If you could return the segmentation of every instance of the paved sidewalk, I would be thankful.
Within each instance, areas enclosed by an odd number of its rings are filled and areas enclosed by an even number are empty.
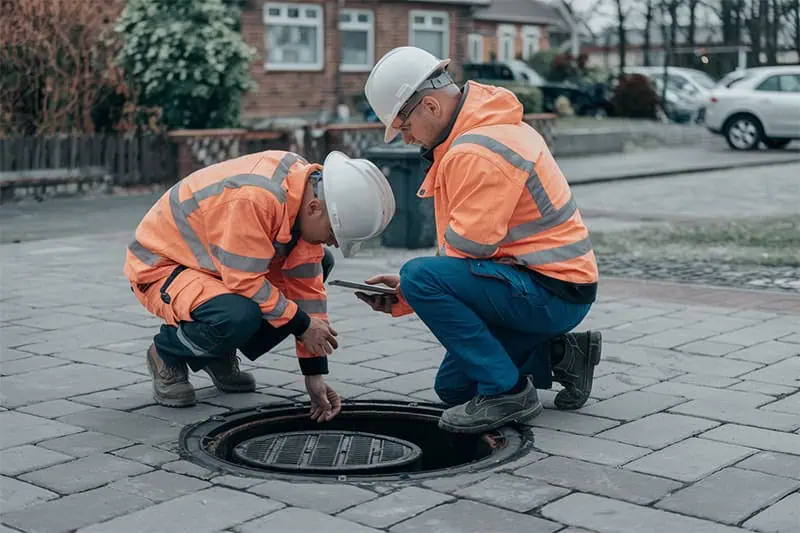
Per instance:
[[[581,328],[601,328],[606,340],[592,399],[579,413],[552,410],[553,391],[541,391],[547,409],[534,421],[535,452],[509,466],[470,476],[432,480],[413,486],[354,487],[342,484],[323,489],[311,484],[242,479],[207,471],[175,455],[176,438],[182,425],[239,407],[305,396],[290,345],[258,361],[254,370],[261,388],[255,395],[218,395],[204,375],[191,375],[202,401],[195,409],[171,410],[154,405],[143,355],[158,325],[137,305],[120,272],[129,233],[55,239],[0,246],[2,366],[0,373],[0,532],[89,533],[193,532],[394,533],[729,533],[747,531],[797,533],[800,524],[800,298],[784,294],[696,288],[667,284],[605,280],[598,303]],[[391,319],[371,312],[346,291],[331,290],[330,312],[344,346],[334,354],[330,378],[344,397],[434,400],[430,385],[443,350],[416,319]],[[398,267],[409,253],[337,263],[334,276],[355,279]]]

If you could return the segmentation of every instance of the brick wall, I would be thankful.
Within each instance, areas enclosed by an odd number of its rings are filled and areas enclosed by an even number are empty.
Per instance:
[[[266,30],[263,21],[263,1],[253,0],[242,14],[242,30],[247,42],[258,51],[250,71],[259,86],[258,90],[245,96],[243,114],[245,119],[273,117],[313,117],[319,111],[323,109],[333,112],[337,103],[337,71],[339,67],[338,10],[336,0],[304,0],[304,3],[324,5],[325,61],[322,71],[306,72],[265,71],[265,46]],[[375,14],[375,62],[392,48],[409,44],[409,12],[416,9],[448,12],[450,20],[450,56],[453,60],[451,69],[461,78],[460,66],[467,56],[467,34],[473,29],[473,21],[466,6],[385,0],[347,0],[346,9],[371,9]],[[352,110],[352,96],[363,96],[363,88],[369,73],[365,72],[352,73],[342,72],[340,76],[342,94]]]
[[[484,61],[489,62],[491,59],[491,53],[494,52],[496,59],[499,53],[498,24],[511,25],[515,27],[516,31],[516,35],[514,43],[514,54],[515,59],[521,53],[523,44],[522,34],[524,25],[522,24],[510,24],[505,22],[501,23],[489,21],[479,20],[474,22],[475,31],[481,33],[484,37]],[[544,51],[549,48],[549,42],[547,28],[546,26],[540,26],[540,50]]]

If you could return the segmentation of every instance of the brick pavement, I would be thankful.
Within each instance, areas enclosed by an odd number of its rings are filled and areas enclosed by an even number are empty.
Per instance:
[[[143,354],[158,324],[141,310],[126,287],[120,270],[128,235],[114,234],[0,246],[2,361],[0,395],[0,532],[251,532],[272,531],[317,532],[534,533],[655,533],[798,532],[800,521],[800,298],[791,295],[606,279],[600,300],[581,328],[602,328],[606,341],[592,400],[577,413],[547,409],[534,422],[535,453],[495,471],[427,481],[411,486],[358,487],[245,479],[206,471],[173,453],[181,425],[235,408],[304,396],[289,342],[253,365],[261,388],[256,394],[219,395],[203,375],[191,375],[202,402],[194,409],[172,410],[153,405]],[[432,399],[431,379],[442,354],[432,335],[413,317],[395,320],[372,313],[345,291],[331,290],[331,313],[344,345],[333,357],[331,381],[348,398]],[[398,266],[407,254],[338,263],[336,277],[359,278]],[[549,408],[555,391],[541,392]]]

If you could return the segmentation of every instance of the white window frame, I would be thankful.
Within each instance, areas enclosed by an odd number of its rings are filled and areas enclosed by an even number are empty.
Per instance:
[[[427,31],[441,31],[443,35],[443,57],[438,59],[443,59],[449,57],[450,52],[449,48],[450,44],[450,16],[448,12],[440,11],[418,10],[411,10],[409,13],[409,44],[415,47],[414,34],[416,30]],[[437,26],[432,23],[433,17],[440,17],[444,19],[444,26]],[[414,21],[415,17],[425,17],[424,22],[418,23]]]
[[[533,55],[541,51],[540,46],[541,38],[542,34],[540,26],[534,26],[530,25],[528,26],[524,26],[522,30],[522,54],[523,60],[529,60],[532,56],[528,54],[530,48],[529,44],[533,43],[534,45]]]
[[[322,71],[324,67],[325,57],[324,10],[322,5],[307,3],[272,2],[263,4],[263,19],[265,34],[265,51],[264,66],[266,71]],[[316,49],[317,60],[314,64],[304,63],[271,63],[269,59],[267,25],[286,26],[311,27],[315,28],[317,32]],[[300,18],[288,18],[288,8],[296,8],[300,10]],[[314,10],[317,14],[315,18],[306,18],[306,10]],[[269,9],[281,9],[281,15],[269,15]]]
[[[482,63],[484,60],[484,36],[479,33],[470,33],[468,36],[468,54],[470,62],[477,63]],[[477,48],[476,58],[473,58],[473,48]]]
[[[514,49],[515,51],[516,27],[513,25],[499,24],[497,30],[498,47],[497,60],[500,62],[515,60]],[[510,42],[510,57],[505,58],[503,57],[504,45],[505,42]]]
[[[367,35],[367,63],[360,65],[342,64],[342,57],[339,58],[339,67],[342,72],[369,72],[374,64],[375,44],[375,18],[373,10],[357,9],[351,9],[347,8],[340,11],[343,14],[350,14],[351,20],[347,22],[338,21],[338,28],[341,36],[341,31],[364,31]],[[359,15],[365,15],[370,19],[366,22],[360,22],[357,20]]]

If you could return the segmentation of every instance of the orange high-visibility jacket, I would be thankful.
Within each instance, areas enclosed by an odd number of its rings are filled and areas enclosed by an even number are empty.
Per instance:
[[[432,150],[433,162],[417,194],[422,198],[433,197],[438,241],[438,255],[462,258],[483,258],[520,265],[550,278],[576,284],[592,284],[598,281],[598,269],[590,238],[568,184],[541,135],[523,120],[523,107],[513,93],[503,88],[470,82],[465,85],[461,108],[446,138]],[[393,314],[407,314],[410,310],[402,301]]]
[[[312,172],[323,169],[321,165],[309,163],[296,154],[280,151],[265,151],[222,162],[197,171],[180,181],[162,196],[141,221],[127,250],[124,272],[132,284],[148,284],[164,278],[179,264],[220,279],[229,292],[245,296],[258,303],[266,320],[276,328],[287,324],[301,309],[310,316],[327,320],[327,297],[320,264],[324,254],[323,245],[314,245],[291,235],[308,179]],[[297,355],[302,358],[312,356],[297,340]]]

